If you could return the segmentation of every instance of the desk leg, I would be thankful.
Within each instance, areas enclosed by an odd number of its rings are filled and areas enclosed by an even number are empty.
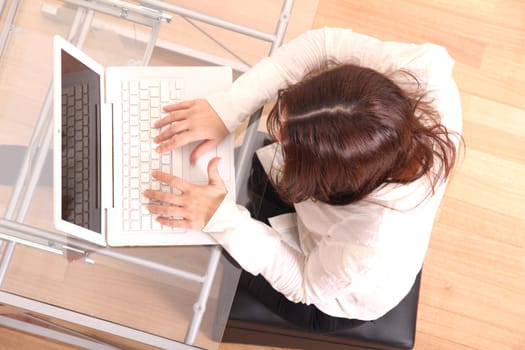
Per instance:
[[[208,263],[207,269],[204,277],[204,281],[196,303],[194,305],[194,311],[185,339],[185,343],[189,345],[193,345],[203,317],[206,307],[206,305],[210,292],[215,276],[221,254],[221,246],[212,246],[210,256]]]
[[[20,0],[16,0],[11,2],[8,14],[7,15],[3,29],[0,35],[0,57],[2,56],[6,46],[9,34],[11,32],[15,16],[19,6]],[[5,1],[3,1],[0,10],[0,16],[3,12],[5,7]]]
[[[11,241],[6,241],[4,243],[5,245],[5,249],[1,259],[0,260],[0,290],[1,288],[4,280],[7,273],[8,267],[15,249],[15,242]]]
[[[223,335],[228,323],[230,311],[232,306],[232,302],[234,302],[241,269],[239,265],[226,253],[223,253],[221,259],[222,273],[219,286],[219,294],[217,298],[217,309],[215,313],[215,319],[213,325],[212,341],[221,342]]]
[[[160,22],[157,22],[152,25],[151,29],[152,31],[150,36],[150,40],[148,42],[142,64],[145,66],[149,65],[150,60],[158,38],[160,30]]]

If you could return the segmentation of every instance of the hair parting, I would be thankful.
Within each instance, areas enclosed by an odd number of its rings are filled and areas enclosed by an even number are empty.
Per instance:
[[[456,136],[461,142],[461,136],[453,133],[440,123],[440,116],[425,95],[420,93],[421,84],[411,72],[399,71],[406,75],[408,87],[403,89],[391,79],[371,69],[349,64],[345,64],[327,70],[316,72],[301,82],[279,91],[278,100],[270,112],[267,122],[268,133],[281,142],[284,160],[284,165],[274,184],[282,199],[290,203],[296,203],[306,200],[316,200],[336,205],[348,204],[362,199],[381,186],[391,183],[408,184],[426,175],[431,180],[431,194],[438,185],[449,177],[456,159]]]

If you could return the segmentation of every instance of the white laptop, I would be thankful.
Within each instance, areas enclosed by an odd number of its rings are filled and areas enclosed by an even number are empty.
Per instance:
[[[157,146],[152,140],[160,131],[152,126],[163,115],[162,106],[184,100],[205,97],[212,92],[228,89],[232,81],[232,70],[227,67],[110,67],[106,69],[61,37],[54,36],[54,219],[56,228],[66,233],[100,245],[123,246],[167,245],[204,245],[217,243],[207,234],[199,231],[171,228],[160,225],[144,206],[150,201],[142,195],[145,189],[172,191],[168,186],[151,178],[151,170],[159,170],[176,175],[195,184],[207,184],[207,161],[216,156],[220,156],[219,171],[231,195],[235,192],[234,178],[233,141],[231,136],[199,159],[195,165],[190,165],[189,156],[195,144],[161,155],[153,149]]]

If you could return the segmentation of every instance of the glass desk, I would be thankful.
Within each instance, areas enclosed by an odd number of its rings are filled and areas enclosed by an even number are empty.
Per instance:
[[[292,1],[286,1],[277,8],[278,25],[276,33],[269,34],[163,1],[146,0],[129,6],[119,0],[15,1],[2,2],[0,22],[3,28],[0,38],[0,165],[0,264],[0,326],[13,328],[50,338],[81,348],[169,349],[218,348],[227,319],[239,272],[223,255],[219,246],[201,246],[104,248],[66,236],[55,230],[52,220],[52,170],[50,153],[51,125],[52,36],[58,34],[67,38],[104,66],[117,65],[169,65],[226,64],[241,72],[263,55],[237,63],[226,57],[181,46],[168,39],[175,34],[165,31],[180,14],[191,28],[198,21],[269,43],[270,53],[282,40]],[[254,145],[251,140],[256,131],[258,119],[256,115],[248,125],[236,158],[237,196],[243,205],[243,188],[247,175],[242,169],[249,169]]]

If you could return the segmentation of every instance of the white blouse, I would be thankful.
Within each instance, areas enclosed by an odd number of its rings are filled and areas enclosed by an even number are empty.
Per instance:
[[[296,213],[273,219],[271,227],[253,219],[245,208],[238,206],[227,196],[204,230],[212,235],[244,269],[253,274],[262,274],[271,285],[292,301],[315,305],[324,312],[333,316],[366,320],[377,319],[393,308],[407,295],[422,265],[427,249],[434,219],[445,188],[444,184],[438,187],[432,196],[427,196],[431,186],[425,177],[406,185],[390,184],[375,191],[361,201],[343,206],[334,206],[319,202],[305,201],[294,205]],[[352,63],[371,68],[389,76],[400,85],[407,84],[406,75],[391,75],[400,69],[408,70],[416,75],[442,117],[442,122],[449,130],[461,132],[461,108],[458,90],[452,76],[453,61],[444,48],[433,44],[420,45],[380,41],[371,37],[335,27],[309,31],[281,47],[270,57],[265,58],[235,81],[230,90],[212,95],[207,100],[232,132],[244,119],[264,104],[274,99],[278,90],[299,81],[322,62]],[[261,160],[265,163],[265,154],[273,154],[271,148],[259,152]]]

